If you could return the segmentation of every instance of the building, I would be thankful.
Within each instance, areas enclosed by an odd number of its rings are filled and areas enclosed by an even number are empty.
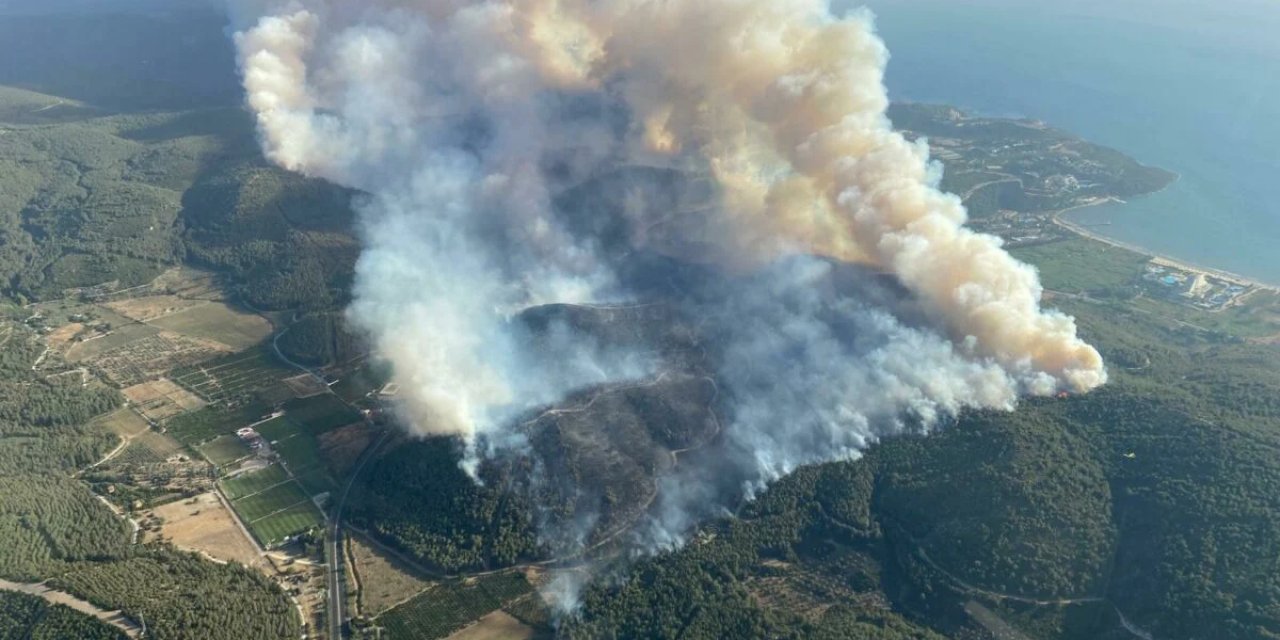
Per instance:
[[[262,446],[263,440],[260,434],[252,427],[245,427],[236,431],[236,435],[247,445],[252,449],[257,449]]]
[[[1203,273],[1199,273],[1193,277],[1186,280],[1186,288],[1183,295],[1189,298],[1197,298],[1201,297],[1207,293],[1211,287]]]

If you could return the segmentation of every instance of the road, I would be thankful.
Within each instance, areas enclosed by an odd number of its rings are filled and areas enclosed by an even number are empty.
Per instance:
[[[375,442],[365,449],[348,479],[331,512],[327,517],[328,523],[326,528],[325,543],[327,594],[327,607],[328,635],[329,640],[341,640],[344,636],[345,608],[345,587],[342,546],[342,513],[351,488],[367,462],[392,433],[388,429]],[[278,341],[288,330],[287,326],[274,336],[271,343],[277,357],[288,364],[309,374],[328,389],[328,383],[322,376],[312,369],[287,357],[279,347]],[[344,404],[354,409],[350,404],[343,400]]]
[[[342,513],[350,491],[363,468],[391,435],[392,430],[386,430],[373,444],[367,447],[350,475],[330,516],[326,539],[326,552],[329,602],[327,615],[330,640],[340,640],[343,636],[343,630],[345,598],[345,581],[343,577],[343,557],[341,539],[342,533],[341,524]]]
[[[19,583],[0,579],[0,590],[14,591],[40,597],[53,604],[62,604],[80,612],[94,617],[121,630],[132,639],[140,637],[142,629],[138,624],[118,611],[110,611],[104,610],[90,603],[63,592],[51,589],[43,583]]]
[[[1037,598],[983,589],[967,583],[942,567],[929,557],[919,542],[908,534],[908,538],[920,557],[929,565],[949,580],[962,591],[971,595],[980,595],[996,601],[1006,600],[1039,606],[1060,606],[1090,603],[1100,603],[1109,604],[1118,616],[1122,627],[1125,631],[1141,640],[1154,640],[1152,634],[1142,629],[1128,619],[1116,605],[1105,597],[1093,596],[1051,599]]]

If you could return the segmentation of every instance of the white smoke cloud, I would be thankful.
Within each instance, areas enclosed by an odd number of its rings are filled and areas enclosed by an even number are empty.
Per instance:
[[[512,416],[579,386],[645,375],[657,365],[642,358],[601,353],[596,345],[561,345],[571,364],[548,372],[510,318],[522,309],[543,302],[588,302],[628,295],[601,237],[582,232],[582,220],[606,213],[578,210],[572,223],[552,205],[556,192],[623,164],[675,168],[711,179],[714,202],[662,211],[631,198],[621,217],[633,245],[748,276],[719,296],[712,325],[725,346],[719,375],[734,400],[724,442],[743,483],[752,488],[806,463],[852,457],[882,435],[928,426],[967,407],[1013,408],[1017,394],[1089,390],[1107,380],[1098,352],[1078,338],[1072,318],[1040,308],[1042,289],[1035,271],[1008,256],[997,239],[964,228],[966,214],[958,198],[941,192],[925,144],[908,142],[888,123],[883,74],[888,55],[865,11],[836,16],[824,0],[243,0],[237,4],[239,62],[266,156],[279,165],[368,193],[359,208],[365,249],[359,263],[350,317],[393,364],[409,425],[423,433],[502,435]],[[896,278],[916,302],[912,319],[871,299],[817,294],[831,264],[806,255],[866,265]],[[701,487],[692,476],[656,510],[649,544],[680,540]]]

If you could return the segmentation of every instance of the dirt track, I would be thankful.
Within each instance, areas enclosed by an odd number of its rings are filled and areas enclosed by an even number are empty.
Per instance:
[[[63,592],[50,589],[42,583],[17,583],[5,580],[0,580],[0,590],[5,590],[23,593],[40,597],[53,604],[61,604],[81,612],[95,617],[118,628],[132,638],[140,637],[141,627],[118,611],[107,611],[99,608],[90,603]]]

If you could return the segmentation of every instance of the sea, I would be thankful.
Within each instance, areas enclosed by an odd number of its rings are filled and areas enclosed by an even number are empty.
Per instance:
[[[1133,156],[1142,162],[1178,172],[1180,178],[1165,191],[1146,197],[1073,211],[1066,216],[1103,235],[1171,258],[1280,285],[1280,0],[867,0],[892,54],[886,80],[892,99],[953,104],[983,115],[1035,118]],[[835,1],[837,11],[859,3]]]

